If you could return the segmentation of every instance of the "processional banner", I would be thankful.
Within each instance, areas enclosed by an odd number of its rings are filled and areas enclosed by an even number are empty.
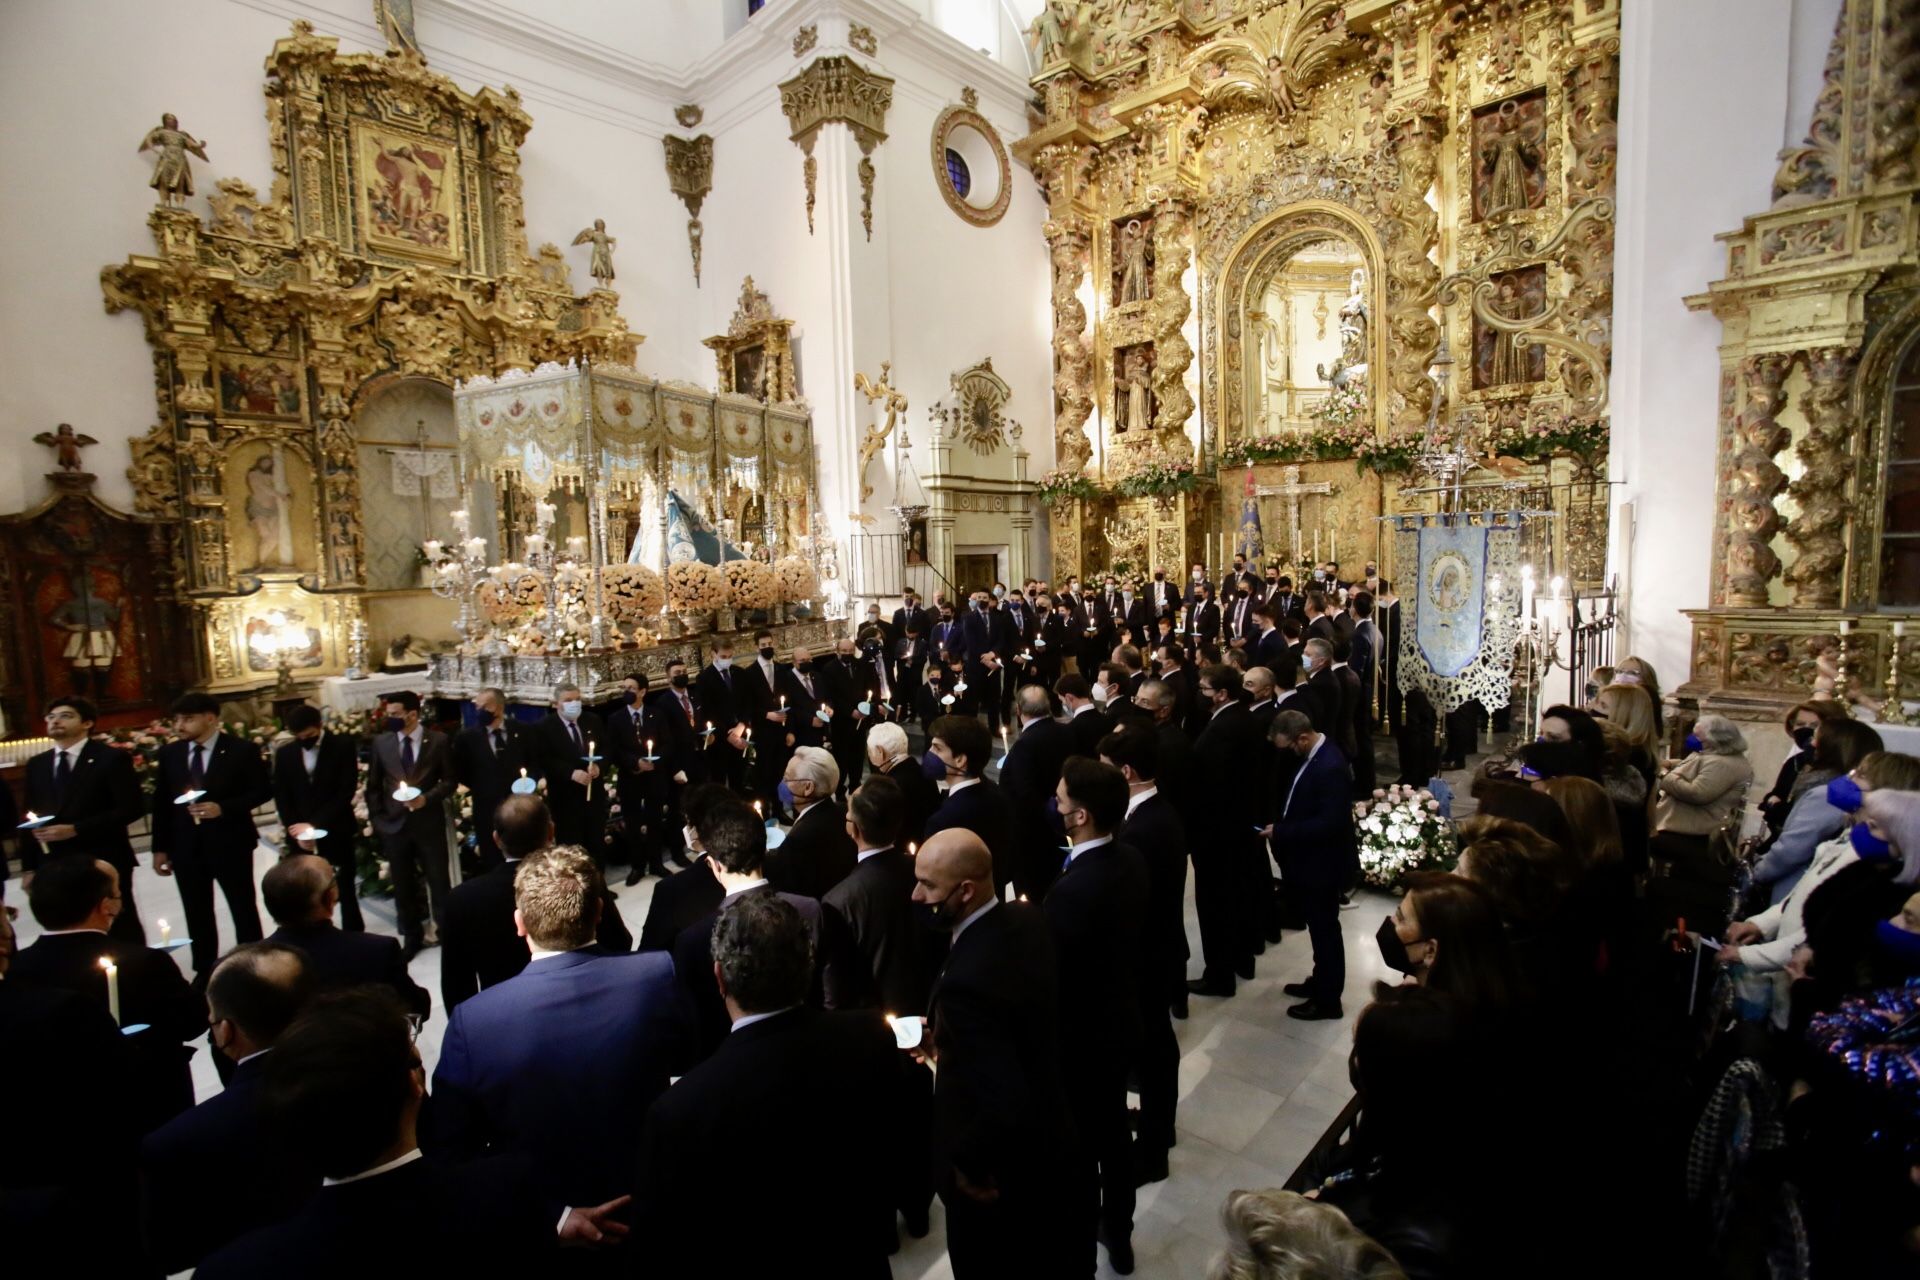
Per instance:
[[[1509,704],[1518,617],[1517,592],[1519,573],[1521,513],[1395,516],[1395,563],[1415,570],[1411,591],[1403,587],[1399,597],[1408,612],[1401,629],[1399,685],[1403,692],[1424,691],[1441,715],[1475,699],[1489,711]]]
[[[1265,557],[1263,532],[1258,503],[1256,480],[1253,468],[1249,466],[1246,471],[1234,550],[1256,565]]]
[[[677,492],[670,490],[667,497],[668,509],[667,531],[669,564],[696,561],[717,565],[726,560],[738,560],[748,558],[739,548],[723,540],[713,526],[695,506],[684,501]]]

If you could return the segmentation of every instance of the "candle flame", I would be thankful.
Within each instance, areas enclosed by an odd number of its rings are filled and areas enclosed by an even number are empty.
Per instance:
[[[115,972],[116,967],[111,957],[103,956],[99,959],[99,964],[103,971],[109,974]]]
[[[29,809],[26,814],[27,822],[38,821],[38,815],[33,811]]]

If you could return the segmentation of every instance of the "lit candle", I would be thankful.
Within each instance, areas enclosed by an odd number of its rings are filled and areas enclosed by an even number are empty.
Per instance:
[[[443,545],[439,540],[429,539],[423,545],[423,550],[428,559],[437,561],[443,553]]]
[[[120,996],[117,977],[117,968],[110,957],[102,957],[99,963],[105,975],[107,987],[108,1003],[110,1015],[118,1026],[121,1022]]]
[[[577,558],[584,554],[586,541],[585,537],[581,535],[574,535],[567,538],[569,553]]]
[[[469,513],[463,508],[449,511],[449,516],[459,530],[464,533],[467,529],[469,524]]]
[[[163,918],[158,920],[158,926],[161,944],[163,948],[170,942],[171,934],[170,924]]]
[[[1329,560],[1338,563],[1337,540],[1337,531],[1331,531],[1329,535],[1330,539]]]
[[[917,855],[917,844],[910,841],[907,850],[910,858]]]
[[[591,802],[593,760],[595,753],[594,742],[593,738],[587,738],[587,748],[588,780],[585,791],[586,799]]]
[[[752,803],[757,816],[764,820],[763,801],[757,799]]]
[[[463,545],[469,559],[479,560],[484,557],[486,546],[485,539],[476,536],[466,539]]]
[[[654,753],[654,740],[648,739],[646,744],[647,756],[652,757]]]
[[[1906,630],[1905,621],[1894,621],[1892,628],[1892,634],[1896,639],[1904,637]]]
[[[1852,621],[1843,617],[1838,624],[1839,634],[1844,637],[1850,635],[1852,628]]]

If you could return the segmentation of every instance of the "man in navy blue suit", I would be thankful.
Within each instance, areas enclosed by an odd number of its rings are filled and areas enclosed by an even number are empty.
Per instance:
[[[1351,809],[1351,783],[1346,761],[1328,735],[1316,731],[1310,718],[1297,710],[1282,710],[1275,715],[1269,736],[1279,751],[1291,750],[1302,761],[1281,801],[1277,818],[1262,833],[1271,839],[1285,882],[1305,916],[1313,952],[1314,970],[1304,982],[1284,984],[1284,993],[1305,999],[1288,1010],[1288,1016],[1304,1020],[1336,1019],[1342,1016],[1341,998],[1345,980],[1344,944],[1339,922],[1339,896],[1357,871],[1358,854]]]
[[[218,962],[208,983],[207,996],[214,1048],[236,1064],[224,1090],[176,1117],[144,1139],[141,1159],[148,1249],[167,1273],[191,1269],[203,1258],[247,1232],[287,1217],[319,1188],[319,1174],[304,1169],[262,1128],[258,1092],[268,1053],[314,993],[315,986],[308,962],[294,947],[271,941],[239,945]]]
[[[607,955],[594,949],[598,921],[605,904],[601,872],[577,846],[557,846],[528,855],[515,874],[515,922],[533,957],[525,971],[464,1001],[452,1012],[434,1078],[426,1129],[428,1151],[456,1159],[511,1153],[527,1158],[539,1193],[554,1209],[585,1216],[597,1226],[623,1208],[646,1110],[684,1066],[689,1025],[670,957],[658,952]]]
[[[940,769],[942,776],[935,780],[947,782],[946,797],[928,821],[922,838],[929,839],[940,831],[961,827],[979,836],[993,855],[995,890],[1003,892],[1013,878],[1016,860],[1014,837],[1017,821],[1014,808],[1005,791],[982,775],[991,757],[991,738],[985,726],[971,715],[947,715],[936,718],[929,728],[929,750],[924,762]]]

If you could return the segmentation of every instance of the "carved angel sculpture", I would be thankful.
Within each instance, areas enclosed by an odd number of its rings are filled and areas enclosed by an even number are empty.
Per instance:
[[[592,227],[581,230],[571,243],[575,246],[586,244],[592,245],[589,273],[599,287],[608,288],[615,277],[611,252],[617,243],[616,239],[607,234],[604,219],[595,219]]]
[[[55,450],[57,466],[63,471],[79,472],[83,467],[79,449],[99,443],[95,439],[87,435],[75,433],[70,424],[61,423],[55,432],[43,432],[36,435],[33,441]]]
[[[138,149],[141,153],[157,148],[158,152],[149,186],[160,193],[163,206],[183,207],[185,197],[194,194],[190,164],[187,158],[189,153],[204,161],[208,159],[203,143],[178,128],[177,116],[166,112],[160,125],[147,133]]]

